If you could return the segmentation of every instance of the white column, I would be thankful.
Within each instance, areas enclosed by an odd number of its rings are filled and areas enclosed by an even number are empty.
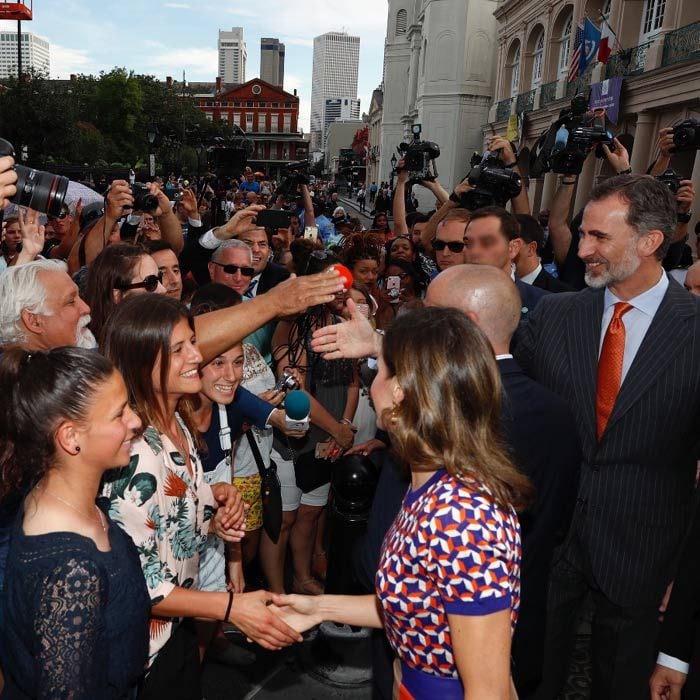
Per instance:
[[[645,173],[649,164],[652,150],[654,143],[654,129],[656,122],[654,115],[649,112],[639,112],[637,119],[631,158],[631,168],[634,173]]]

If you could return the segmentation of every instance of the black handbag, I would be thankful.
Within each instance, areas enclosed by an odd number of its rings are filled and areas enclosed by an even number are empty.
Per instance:
[[[266,468],[251,428],[246,434],[261,477],[261,495],[263,519],[263,528],[273,543],[277,544],[280,535],[282,524],[282,509],[281,486],[277,472],[276,464],[271,459],[269,467]]]
[[[330,482],[331,478],[331,461],[327,459],[317,458],[314,451],[310,451],[298,456],[295,455],[294,460],[295,479],[298,486],[305,494],[317,488]]]

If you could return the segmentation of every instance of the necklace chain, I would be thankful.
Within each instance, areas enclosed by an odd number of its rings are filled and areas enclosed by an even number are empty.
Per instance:
[[[63,503],[87,519],[99,522],[105,534],[107,530],[103,517],[104,517],[98,506],[95,503],[95,510],[97,511],[98,517],[94,518],[78,508],[65,499],[52,492],[45,487],[43,487],[44,492]]]

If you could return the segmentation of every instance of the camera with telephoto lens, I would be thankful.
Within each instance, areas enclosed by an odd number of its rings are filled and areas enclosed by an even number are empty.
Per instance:
[[[614,152],[613,135],[607,127],[604,114],[597,114],[588,110],[588,101],[585,93],[579,93],[572,99],[570,107],[561,111],[559,117],[539,138],[532,150],[530,158],[530,175],[537,178],[550,171],[567,175],[580,174],[583,164],[590,149],[595,146],[597,157],[601,158],[605,155],[601,147],[604,143],[610,150]]]
[[[486,151],[483,156],[477,153],[472,156],[471,167],[466,180],[475,188],[460,195],[460,206],[471,211],[482,207],[495,205],[504,207],[508,201],[520,193],[522,186],[521,177],[510,168],[506,168],[502,160],[498,158],[496,153]]]
[[[688,118],[673,127],[673,140],[674,146],[671,150],[675,153],[698,150],[700,149],[700,121],[693,118]]]
[[[304,184],[309,185],[309,160],[296,161],[288,162],[282,170],[282,179],[275,192],[275,197],[282,196],[286,198],[292,199],[296,197],[298,186]]]
[[[655,177],[656,180],[665,184],[673,195],[676,195],[681,185],[682,176],[670,167],[661,174]]]
[[[142,183],[135,182],[135,183],[131,185],[131,193],[134,199],[133,210],[145,212],[151,213],[159,207],[157,197],[151,193],[148,187]]]
[[[39,212],[55,216],[61,215],[69,183],[69,178],[17,164],[13,167],[17,175],[16,188],[17,192],[10,201],[19,206],[30,208]],[[0,157],[8,156],[15,157],[14,149],[11,143],[0,138]]]
[[[422,128],[420,124],[415,124],[411,127],[413,138],[409,143],[403,142],[399,144],[398,149],[404,162],[404,168],[409,174],[409,181],[413,182],[428,181],[433,181],[438,177],[435,161],[440,155],[440,148],[436,143],[428,141],[421,141],[420,137]]]
[[[289,390],[297,388],[297,382],[293,375],[287,372],[283,372],[282,376],[278,380],[274,388],[276,392],[286,391]]]

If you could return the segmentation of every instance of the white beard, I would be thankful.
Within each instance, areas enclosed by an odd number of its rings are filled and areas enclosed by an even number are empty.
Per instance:
[[[97,342],[92,332],[87,327],[91,320],[91,316],[87,315],[80,318],[77,328],[75,345],[80,348],[89,349],[93,349],[97,348]]]

